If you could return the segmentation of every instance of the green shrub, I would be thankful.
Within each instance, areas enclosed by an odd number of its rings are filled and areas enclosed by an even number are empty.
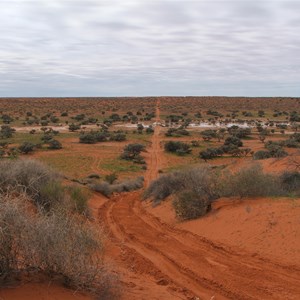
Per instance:
[[[80,134],[79,141],[81,143],[89,144],[93,144],[97,143],[97,137],[95,133],[91,132],[89,133],[84,133]]]
[[[268,151],[262,150],[258,150],[260,151],[255,152],[253,156],[254,159],[257,160],[267,159],[271,157],[271,153]]]
[[[183,155],[191,153],[191,150],[190,145],[179,141],[169,141],[165,143],[164,147],[165,151],[175,153],[179,155]]]
[[[2,125],[0,131],[0,138],[3,139],[11,138],[16,130],[7,125]]]
[[[240,140],[241,139],[235,136],[231,136],[227,138],[226,139],[224,143],[224,145],[230,145],[230,144],[234,145],[238,147],[242,147],[243,146],[243,142]]]
[[[34,200],[35,200],[36,204],[39,208],[44,210],[46,211],[50,211],[50,209],[57,208],[59,204],[63,204],[65,193],[64,195],[64,190],[60,182],[59,182],[55,180],[51,180],[46,183],[40,187],[39,194]]]
[[[216,157],[222,156],[223,152],[222,148],[207,148],[206,150],[202,151],[200,151],[199,155],[201,159],[205,160],[206,161],[210,159],[212,159]]]
[[[48,144],[48,149],[55,150],[63,149],[62,148],[62,144],[57,140],[53,139],[49,141]]]
[[[123,152],[120,157],[122,159],[127,160],[131,160],[138,163],[144,163],[144,161],[141,155],[139,154],[143,151],[145,151],[145,147],[143,144],[133,143],[131,144],[129,144],[124,147]]]

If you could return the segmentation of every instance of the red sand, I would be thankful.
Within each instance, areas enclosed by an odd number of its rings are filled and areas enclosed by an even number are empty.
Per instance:
[[[213,211],[203,219],[181,223],[176,220],[169,201],[153,209],[148,203],[142,203],[140,191],[117,195],[108,201],[96,196],[91,200],[94,215],[98,215],[99,222],[103,223],[110,236],[106,253],[106,261],[112,263],[112,269],[121,276],[123,299],[229,299],[300,299],[300,264],[299,243],[300,213],[299,202],[292,199],[269,199],[235,200],[223,199],[215,203]],[[148,169],[146,179],[147,184],[157,176],[162,160],[159,137],[159,129],[156,129],[148,156]],[[47,290],[42,293],[34,288],[26,299],[68,299],[63,289],[56,295],[56,288],[51,287],[51,298],[47,298]],[[4,292],[26,292],[26,285],[18,289]],[[4,299],[19,299],[11,295]],[[159,102],[157,108],[157,117],[159,120]]]

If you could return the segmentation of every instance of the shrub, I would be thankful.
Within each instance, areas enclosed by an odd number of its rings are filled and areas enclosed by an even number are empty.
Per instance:
[[[21,153],[26,154],[27,154],[34,151],[35,145],[33,143],[29,142],[23,142],[18,148]]]
[[[109,197],[111,194],[112,193],[110,185],[108,182],[99,182],[101,183],[91,184],[89,186],[90,188],[95,191],[102,194],[107,197]]]
[[[285,141],[285,146],[289,148],[298,148],[300,146],[299,142],[298,142],[294,139],[291,138]]]
[[[175,153],[179,155],[183,155],[191,153],[191,150],[190,145],[179,141],[169,141],[165,143],[164,147],[165,151],[170,152],[171,152]]]
[[[258,150],[260,151],[255,152],[253,156],[254,159],[257,160],[267,159],[271,157],[271,155],[269,151],[262,150]]]
[[[173,172],[169,174],[162,175],[157,179],[151,183],[147,189],[144,194],[144,199],[151,198],[155,203],[159,203],[171,194],[175,194],[182,191],[191,191],[196,194],[200,196],[206,195],[210,199],[216,199],[218,192],[216,172],[212,170],[209,166],[199,166],[199,167],[188,169],[181,171]]]
[[[206,161],[210,159],[212,159],[219,156],[223,156],[221,155],[225,152],[223,152],[222,148],[208,148],[205,150],[200,152],[199,154],[200,158]]]
[[[241,128],[235,125],[230,127],[229,126],[228,131],[230,134],[231,135],[240,139],[248,137],[251,133],[251,128]]]
[[[149,126],[149,127],[146,128],[146,133],[149,134],[153,133],[154,131],[154,129],[153,128]]]
[[[187,129],[182,128],[169,128],[165,135],[165,136],[169,137],[174,136],[172,137],[187,136],[191,134],[186,130]]]
[[[73,132],[80,129],[81,127],[81,126],[73,123],[69,125],[69,131]]]
[[[252,197],[277,196],[282,194],[282,191],[280,187],[280,183],[278,177],[274,175],[264,173],[260,165],[257,164],[241,170],[234,174],[229,174],[226,176],[227,180],[224,180],[224,185],[222,193],[226,196]]]
[[[224,143],[224,145],[228,145],[230,144],[234,145],[238,147],[242,147],[243,146],[243,142],[240,140],[241,139],[235,136],[231,136],[227,138],[226,139]]]
[[[277,158],[285,157],[289,154],[282,148],[283,147],[275,143],[270,142],[272,143],[267,143],[265,146],[270,153],[271,156]]]
[[[300,195],[300,173],[296,171],[292,172],[284,172],[280,177],[280,179],[283,190],[289,193],[295,193],[299,195]]]
[[[135,143],[131,143],[133,144],[129,144],[124,147],[123,152],[120,157],[121,159],[128,160],[136,160],[136,162],[138,162],[142,159],[140,155],[141,152],[145,150],[145,146],[141,144]]]
[[[40,187],[38,198],[36,196],[35,199],[34,199],[38,207],[46,211],[50,211],[50,209],[57,208],[59,204],[63,204],[65,193],[64,195],[64,190],[60,182],[53,180],[51,180],[46,183]]]
[[[162,175],[157,179],[151,182],[149,186],[146,190],[144,194],[144,199],[152,198],[154,202],[155,203],[159,203],[173,193],[175,193],[179,190],[181,189],[181,184],[180,179],[178,175],[178,173],[174,172],[175,173],[165,174],[167,175]]]
[[[107,197],[114,193],[118,193],[130,191],[139,189],[143,187],[144,178],[141,176],[142,177],[138,177],[135,179],[129,180],[114,184],[110,184],[106,182],[102,182],[95,184],[90,184],[89,187],[93,190],[97,192],[101,193]]]
[[[54,206],[58,199],[56,199],[56,189],[59,189],[58,176],[57,174],[40,162],[33,160],[18,160],[14,161],[0,161],[0,192],[6,193],[12,190],[19,193],[25,193],[32,198],[35,204],[39,207],[43,207],[43,205],[50,206]],[[53,200],[54,201],[53,205],[48,202]]]
[[[194,219],[200,217],[204,215],[211,210],[211,199],[208,198],[207,195],[199,195],[193,191],[182,191],[177,195],[172,203],[176,213],[177,217],[178,217],[185,220],[188,219]]]
[[[53,139],[49,141],[48,144],[48,149],[55,150],[62,149],[62,144],[57,140]]]
[[[49,132],[45,132],[45,133],[41,138],[41,140],[45,143],[47,143],[53,139],[53,135],[51,131],[51,133]]]
[[[113,141],[117,141],[119,142],[124,141],[128,138],[126,138],[126,134],[124,133],[116,133],[112,135],[111,134],[110,140]]]
[[[79,141],[80,143],[91,144],[95,144],[97,142],[97,138],[96,134],[95,134],[92,132],[88,133],[84,133],[80,134]]]
[[[102,257],[103,249],[103,245],[99,228],[95,228],[91,226],[85,221],[63,214],[52,214],[48,216],[42,215],[32,215],[25,204],[24,199],[17,199],[7,196],[0,199],[0,222],[1,226],[0,247],[0,277],[2,282],[11,276],[27,270],[30,271],[42,272],[50,277],[59,277],[63,280],[65,285],[75,288],[79,290],[91,292],[99,297],[109,290],[110,286],[110,279],[103,263]]]
[[[113,184],[117,179],[118,177],[116,173],[113,173],[105,175],[104,179],[106,179],[104,180],[110,184]]]
[[[217,138],[217,132],[218,131],[209,129],[207,130],[203,130],[205,131],[201,132],[202,137],[204,141],[209,141],[214,138]]]
[[[80,214],[88,216],[89,215],[88,200],[88,195],[80,188],[76,186],[70,186],[68,189],[70,195],[71,201],[72,210],[75,211]]]
[[[0,138],[3,139],[10,138],[14,135],[13,134],[16,130],[7,125],[2,125],[1,127],[0,134]]]
[[[101,176],[98,174],[91,174],[87,176],[89,177],[87,178],[94,179],[100,179]]]

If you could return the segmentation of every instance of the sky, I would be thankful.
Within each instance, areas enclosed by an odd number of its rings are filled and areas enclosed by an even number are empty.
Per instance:
[[[220,0],[216,1],[192,0],[21,0],[0,0],[0,97],[106,96],[153,96],[168,95],[181,96],[196,95],[253,96],[300,96],[300,1],[278,0]]]

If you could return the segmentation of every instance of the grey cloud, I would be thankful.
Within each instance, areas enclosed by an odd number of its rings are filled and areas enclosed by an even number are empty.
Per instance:
[[[271,1],[172,1],[164,0],[148,1],[128,0],[100,1],[66,0],[20,1],[15,0],[0,2],[0,96],[18,96],[101,95],[105,96],[118,95],[189,95],[193,94],[228,95],[282,95],[299,96],[300,88],[296,83],[300,81],[299,35],[300,25],[298,19],[300,8],[296,1],[275,0]]]

